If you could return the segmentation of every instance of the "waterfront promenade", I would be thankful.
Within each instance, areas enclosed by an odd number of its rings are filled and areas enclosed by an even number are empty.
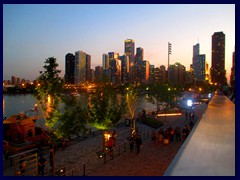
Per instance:
[[[127,140],[127,151],[113,159],[104,164],[103,159],[99,159],[96,154],[96,150],[102,147],[102,136],[92,137],[69,147],[65,150],[56,153],[56,162],[58,162],[58,166],[73,162],[78,162],[86,163],[86,174],[84,175],[91,176],[162,176],[168,167],[178,151],[182,145],[183,142],[173,142],[167,145],[160,144],[156,143],[157,144],[152,143],[151,138],[151,132],[154,129],[144,124],[138,123],[137,126],[139,130],[142,134],[143,144],[141,148],[140,152],[137,156],[136,151],[130,152],[128,147],[129,145]],[[165,117],[158,118],[165,124],[163,126],[155,130],[157,133],[160,128],[163,128],[164,130],[170,126],[174,128],[178,125],[182,131],[183,126],[189,124],[190,120],[186,120],[184,115],[181,116]],[[130,129],[127,127],[122,127],[117,129],[118,137],[117,143],[121,143],[125,139],[120,139],[129,135]],[[204,103],[202,107],[198,107],[194,109],[195,117],[193,121],[196,124],[199,118],[199,110],[205,111],[206,107]]]
[[[88,176],[162,176],[166,170],[180,148],[183,142],[173,142],[167,145],[160,144],[156,144],[152,143],[151,138],[151,133],[153,128],[141,123],[137,123],[137,126],[142,136],[143,142],[140,152],[137,156],[135,151],[130,153],[129,150],[129,145],[126,139],[129,135],[130,131],[129,127],[124,126],[116,128],[118,136],[117,137],[117,144],[124,143],[122,142],[126,141],[127,145],[126,151],[113,159],[108,161],[104,165],[104,160],[98,157],[96,153],[97,151],[102,149],[102,135],[98,135],[89,137],[82,140],[75,140],[71,142],[70,146],[66,147],[65,149],[60,151],[56,151],[55,155],[56,169],[67,166],[72,165],[72,167],[81,166],[85,163],[85,175]],[[170,126],[173,128],[179,126],[181,130],[185,124],[189,125],[189,120],[186,120],[184,115],[180,116],[166,117],[161,117],[160,119],[164,124],[163,126],[155,130],[157,133],[160,128],[163,128],[164,130]],[[49,175],[49,161],[47,153],[45,157],[48,161],[48,162],[45,168],[45,176]],[[199,107],[194,109],[195,115],[194,123],[196,124],[199,117],[198,112]],[[12,175],[14,169],[10,168],[4,171],[4,175]],[[81,175],[81,173],[74,172],[73,175]],[[79,167],[79,172],[83,169]],[[111,132],[114,130],[112,128]]]

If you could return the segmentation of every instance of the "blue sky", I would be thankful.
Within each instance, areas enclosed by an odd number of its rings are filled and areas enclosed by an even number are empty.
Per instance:
[[[102,54],[114,51],[120,53],[120,55],[124,55],[124,40],[129,39],[135,40],[135,47],[142,47],[144,50],[144,59],[150,61],[150,64],[157,66],[163,65],[167,66],[167,46],[168,42],[172,42],[172,54],[170,57],[170,65],[178,61],[186,67],[187,71],[192,61],[193,49],[193,45],[199,42],[201,54],[206,54],[206,59],[211,68],[211,38],[214,32],[224,31],[226,38],[226,42],[225,67],[227,71],[228,80],[232,63],[232,56],[235,46],[235,4],[193,4],[189,5],[185,4],[138,4],[121,4],[116,5],[112,4],[74,4],[68,5],[64,4],[60,5],[54,4],[41,5],[35,4],[30,5],[24,4],[3,4],[3,80],[11,79],[12,75],[25,79],[34,80],[39,75],[39,71],[43,70],[44,60],[49,57],[56,56],[62,78],[64,76],[65,68],[65,54],[81,50],[91,55],[92,61],[92,68],[102,64]]]

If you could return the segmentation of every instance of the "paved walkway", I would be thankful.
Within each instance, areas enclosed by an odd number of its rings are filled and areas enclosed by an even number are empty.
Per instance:
[[[173,142],[166,146],[157,144],[153,144],[150,139],[150,136],[153,129],[150,127],[143,124],[137,124],[139,131],[146,133],[142,134],[143,144],[140,154],[130,153],[128,150],[112,160],[109,160],[105,165],[103,159],[99,159],[96,152],[102,149],[102,141],[103,137],[100,135],[93,137],[89,137],[82,141],[76,142],[65,149],[61,151],[57,151],[55,154],[56,169],[57,169],[63,166],[73,165],[73,167],[80,164],[86,164],[86,175],[89,176],[162,176],[178,151],[183,143],[181,142]],[[165,129],[164,130],[170,126],[173,128],[179,126],[181,130],[184,125],[189,123],[189,120],[185,120],[185,116],[184,115],[180,116],[168,117],[160,119],[164,124],[163,126],[156,130],[156,132],[161,128]],[[130,134],[130,127],[121,127],[120,129],[116,128],[118,136],[117,144],[122,143]],[[45,168],[46,176],[49,171],[49,162]],[[11,175],[11,170],[6,170],[3,175]],[[197,108],[193,111],[195,111],[195,124],[198,118],[197,113]],[[48,158],[47,154],[44,158]],[[128,142],[127,145],[128,148]]]
[[[71,146],[62,151],[58,151],[56,154],[56,164],[58,167],[62,165],[67,165],[73,163],[79,163],[81,164],[86,163],[86,175],[89,176],[144,176],[159,176],[163,175],[169,165],[181,146],[183,142],[173,142],[166,146],[162,144],[153,144],[150,139],[151,132],[154,129],[150,127],[143,124],[138,124],[137,127],[141,132],[145,132],[145,136],[142,135],[143,143],[140,154],[130,153],[128,147],[126,152],[115,158],[109,161],[105,165],[103,159],[99,159],[96,153],[97,151],[102,149],[102,134],[96,137],[92,137]],[[164,130],[170,126],[174,128],[178,125],[182,129],[184,125],[189,123],[189,120],[185,120],[185,116],[165,117],[162,120],[165,125],[156,130],[156,132],[161,128],[165,129]],[[124,139],[129,136],[130,129],[126,127],[122,127],[124,128],[117,129],[118,139],[117,143],[122,143]]]

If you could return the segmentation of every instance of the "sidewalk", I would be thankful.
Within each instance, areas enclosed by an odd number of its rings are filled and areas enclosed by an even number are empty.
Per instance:
[[[165,146],[163,145],[153,144],[150,139],[151,133],[153,128],[141,123],[138,123],[137,126],[140,132],[145,132],[145,136],[142,135],[143,142],[143,146],[139,155],[129,152],[128,141],[127,142],[127,151],[112,160],[108,161],[105,165],[104,161],[97,156],[96,152],[102,149],[103,135],[98,135],[94,137],[89,137],[85,139],[80,141],[74,140],[71,145],[60,151],[56,151],[55,156],[55,165],[56,169],[67,165],[84,164],[86,165],[86,175],[89,176],[138,176],[159,176],[163,175],[165,171],[178,151],[182,144],[182,142],[173,142]],[[165,129],[164,130],[170,126],[173,128],[179,126],[181,130],[184,125],[189,123],[189,120],[185,120],[184,115],[180,116],[168,117],[160,119],[164,124],[164,125],[157,129],[155,129],[156,133],[161,128]],[[130,134],[130,128],[124,126],[119,128],[114,128],[117,132],[117,144],[123,142]],[[48,153],[44,156],[48,161],[45,170],[46,175],[49,175],[49,164]],[[196,124],[199,117],[195,116],[194,124]],[[4,175],[11,175],[11,172],[4,172]]]

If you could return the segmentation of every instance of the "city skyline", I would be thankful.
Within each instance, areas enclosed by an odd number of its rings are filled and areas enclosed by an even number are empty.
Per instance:
[[[82,4],[74,5],[3,5],[3,80],[11,79],[11,75],[32,80],[39,76],[39,71],[43,70],[44,60],[53,56],[57,58],[58,68],[62,71],[60,75],[63,77],[65,72],[65,55],[69,53],[75,54],[76,51],[83,51],[92,56],[91,57],[92,70],[97,66],[102,66],[102,54],[110,52],[116,52],[120,55],[124,55],[124,40],[131,39],[135,41],[135,53],[137,48],[140,47],[144,49],[144,60],[148,60],[150,64],[156,67],[163,65],[167,67],[168,59],[168,42],[172,43],[172,52],[170,56],[170,65],[179,62],[188,69],[192,63],[193,51],[193,46],[198,43],[200,44],[200,54],[206,54],[206,61],[211,68],[211,37],[216,32],[222,31],[226,36],[225,66],[227,73],[227,79],[229,80],[232,64],[232,54],[235,50],[235,4],[208,4],[204,5],[190,4],[170,5],[160,4],[154,5],[146,4],[138,5],[134,4],[120,5],[107,4],[91,5]]]

